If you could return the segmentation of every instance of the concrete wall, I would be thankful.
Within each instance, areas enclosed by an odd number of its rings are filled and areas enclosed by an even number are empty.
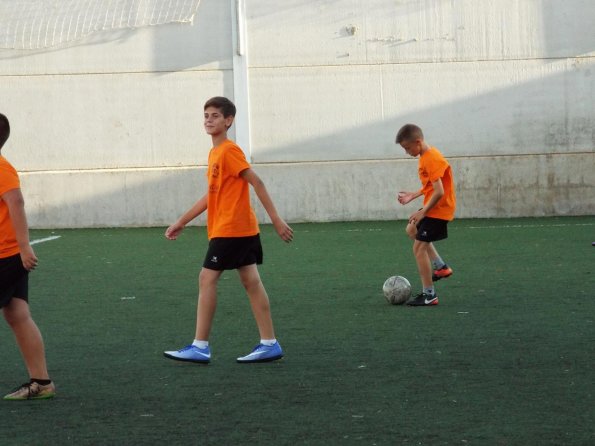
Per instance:
[[[592,25],[595,9],[591,1],[385,0],[260,0],[247,2],[248,74],[251,107],[248,114],[251,130],[250,158],[268,187],[280,211],[290,222],[405,218],[416,205],[398,206],[394,198],[398,189],[417,189],[416,160],[408,159],[394,141],[395,130],[408,121],[423,126],[428,140],[450,158],[456,175],[459,217],[492,217],[595,214],[595,136],[595,29]],[[202,104],[208,97],[221,94],[233,97],[232,1],[203,0],[193,26],[173,25],[103,34],[69,47],[37,52],[0,50],[0,110],[10,117],[14,133],[2,153],[20,170],[32,227],[130,226],[167,225],[205,191],[204,165],[211,144],[202,129]],[[266,221],[263,210],[257,206],[260,219]]]

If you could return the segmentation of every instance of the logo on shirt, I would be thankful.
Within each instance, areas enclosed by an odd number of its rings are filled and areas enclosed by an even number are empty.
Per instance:
[[[218,178],[220,171],[220,167],[218,163],[214,163],[212,167],[212,171],[211,176],[214,178]]]

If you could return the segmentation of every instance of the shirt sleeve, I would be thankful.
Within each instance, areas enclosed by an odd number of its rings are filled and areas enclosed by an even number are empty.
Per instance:
[[[441,154],[436,153],[430,160],[427,166],[428,175],[430,182],[434,183],[435,182],[443,177],[445,172],[449,165],[445,158],[440,155]]]
[[[236,177],[240,175],[241,172],[251,167],[247,161],[244,154],[240,148],[236,146],[234,146],[226,153],[225,158],[226,169],[229,173],[231,175]]]
[[[16,171],[6,164],[2,163],[0,166],[0,196],[7,192],[14,189],[19,189],[20,185],[19,179]]]

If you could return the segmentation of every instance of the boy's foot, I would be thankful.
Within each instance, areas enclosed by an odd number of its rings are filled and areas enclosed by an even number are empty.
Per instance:
[[[279,359],[283,357],[283,352],[279,343],[279,341],[270,346],[262,344],[257,345],[250,354],[242,357],[237,358],[237,363],[247,363],[266,362],[273,361]]]
[[[432,281],[435,282],[443,278],[447,278],[453,274],[453,270],[445,264],[443,267],[437,270],[434,270],[432,276]]]
[[[36,382],[29,382],[20,386],[11,393],[4,396],[4,400],[27,400],[48,399],[55,396],[55,387],[53,382],[46,385],[42,385]]]
[[[162,354],[167,358],[180,361],[200,363],[209,363],[211,356],[210,350],[208,346],[203,349],[201,349],[191,344],[179,350],[175,351],[166,351]]]
[[[431,306],[438,305],[439,302],[436,294],[432,295],[428,294],[422,292],[422,293],[418,294],[414,299],[407,302],[407,305],[412,306]]]

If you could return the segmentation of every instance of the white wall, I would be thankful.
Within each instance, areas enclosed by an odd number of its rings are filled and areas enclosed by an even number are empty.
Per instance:
[[[37,51],[0,50],[0,110],[10,118],[13,132],[5,153],[22,171],[185,166],[206,163],[210,141],[202,130],[202,105],[207,98],[216,94],[233,95],[230,28],[231,18],[229,2],[208,0],[202,2],[193,25],[172,25],[96,34],[90,41],[77,42],[71,47]]]
[[[430,140],[451,156],[461,156],[592,151],[594,147],[594,98],[595,4],[587,0],[557,1],[523,1],[429,0],[425,1],[339,0],[325,2],[296,0],[281,2],[266,0],[252,3],[250,10],[250,55],[254,110],[254,159],[262,162],[393,158],[402,155],[395,150],[394,135],[401,124],[408,122],[420,123]]]
[[[251,159],[268,186],[281,212],[291,221],[320,221],[405,218],[411,209],[395,205],[394,196],[400,188],[417,188],[415,160],[408,159],[394,142],[395,132],[407,121],[423,126],[428,140],[451,159],[455,171],[460,217],[487,217],[595,214],[595,153],[595,27],[595,4],[586,0],[499,0],[325,0],[246,0],[247,20],[251,139]],[[167,225],[204,193],[204,166],[210,145],[201,125],[202,103],[214,94],[234,97],[231,0],[202,0],[194,25],[173,25],[100,34],[70,47],[36,52],[0,50],[0,111],[10,117],[14,133],[2,153],[20,170],[32,227],[128,226]]]

